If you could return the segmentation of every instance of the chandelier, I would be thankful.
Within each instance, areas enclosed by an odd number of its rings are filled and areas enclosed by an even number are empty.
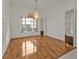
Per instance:
[[[33,18],[37,20],[40,16],[38,11],[37,4],[37,0],[35,0],[36,4],[36,8],[34,12],[32,14],[28,14],[27,17],[29,18]]]

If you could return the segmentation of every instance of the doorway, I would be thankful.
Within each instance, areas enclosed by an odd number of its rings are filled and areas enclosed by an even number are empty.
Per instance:
[[[65,43],[72,46],[76,46],[76,10],[74,9],[72,9],[65,12]]]

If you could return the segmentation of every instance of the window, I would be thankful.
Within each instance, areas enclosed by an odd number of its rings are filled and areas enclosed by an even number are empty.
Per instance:
[[[25,17],[21,18],[21,30],[24,31],[36,31],[36,20],[32,18],[28,18]]]

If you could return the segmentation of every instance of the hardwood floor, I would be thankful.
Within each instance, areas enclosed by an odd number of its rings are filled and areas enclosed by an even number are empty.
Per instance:
[[[55,38],[51,38],[46,36],[42,37],[43,36],[34,36],[36,37],[32,37],[22,38],[12,39],[8,47],[4,56],[3,55],[3,59],[56,59],[60,56],[64,54],[73,49],[73,47],[68,45],[67,47],[64,42],[56,39]]]

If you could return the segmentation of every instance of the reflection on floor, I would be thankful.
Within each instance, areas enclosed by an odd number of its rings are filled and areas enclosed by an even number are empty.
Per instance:
[[[60,56],[64,54],[73,49],[74,48],[70,46],[66,47],[64,42],[56,39],[55,38],[51,38],[47,36],[41,37],[43,36],[36,36],[32,37],[22,38],[12,39],[11,41],[4,56],[3,59],[56,59]]]
[[[22,49],[23,53],[22,54],[23,56],[32,54],[32,53],[36,52],[36,46],[30,41],[24,41],[22,44]]]

